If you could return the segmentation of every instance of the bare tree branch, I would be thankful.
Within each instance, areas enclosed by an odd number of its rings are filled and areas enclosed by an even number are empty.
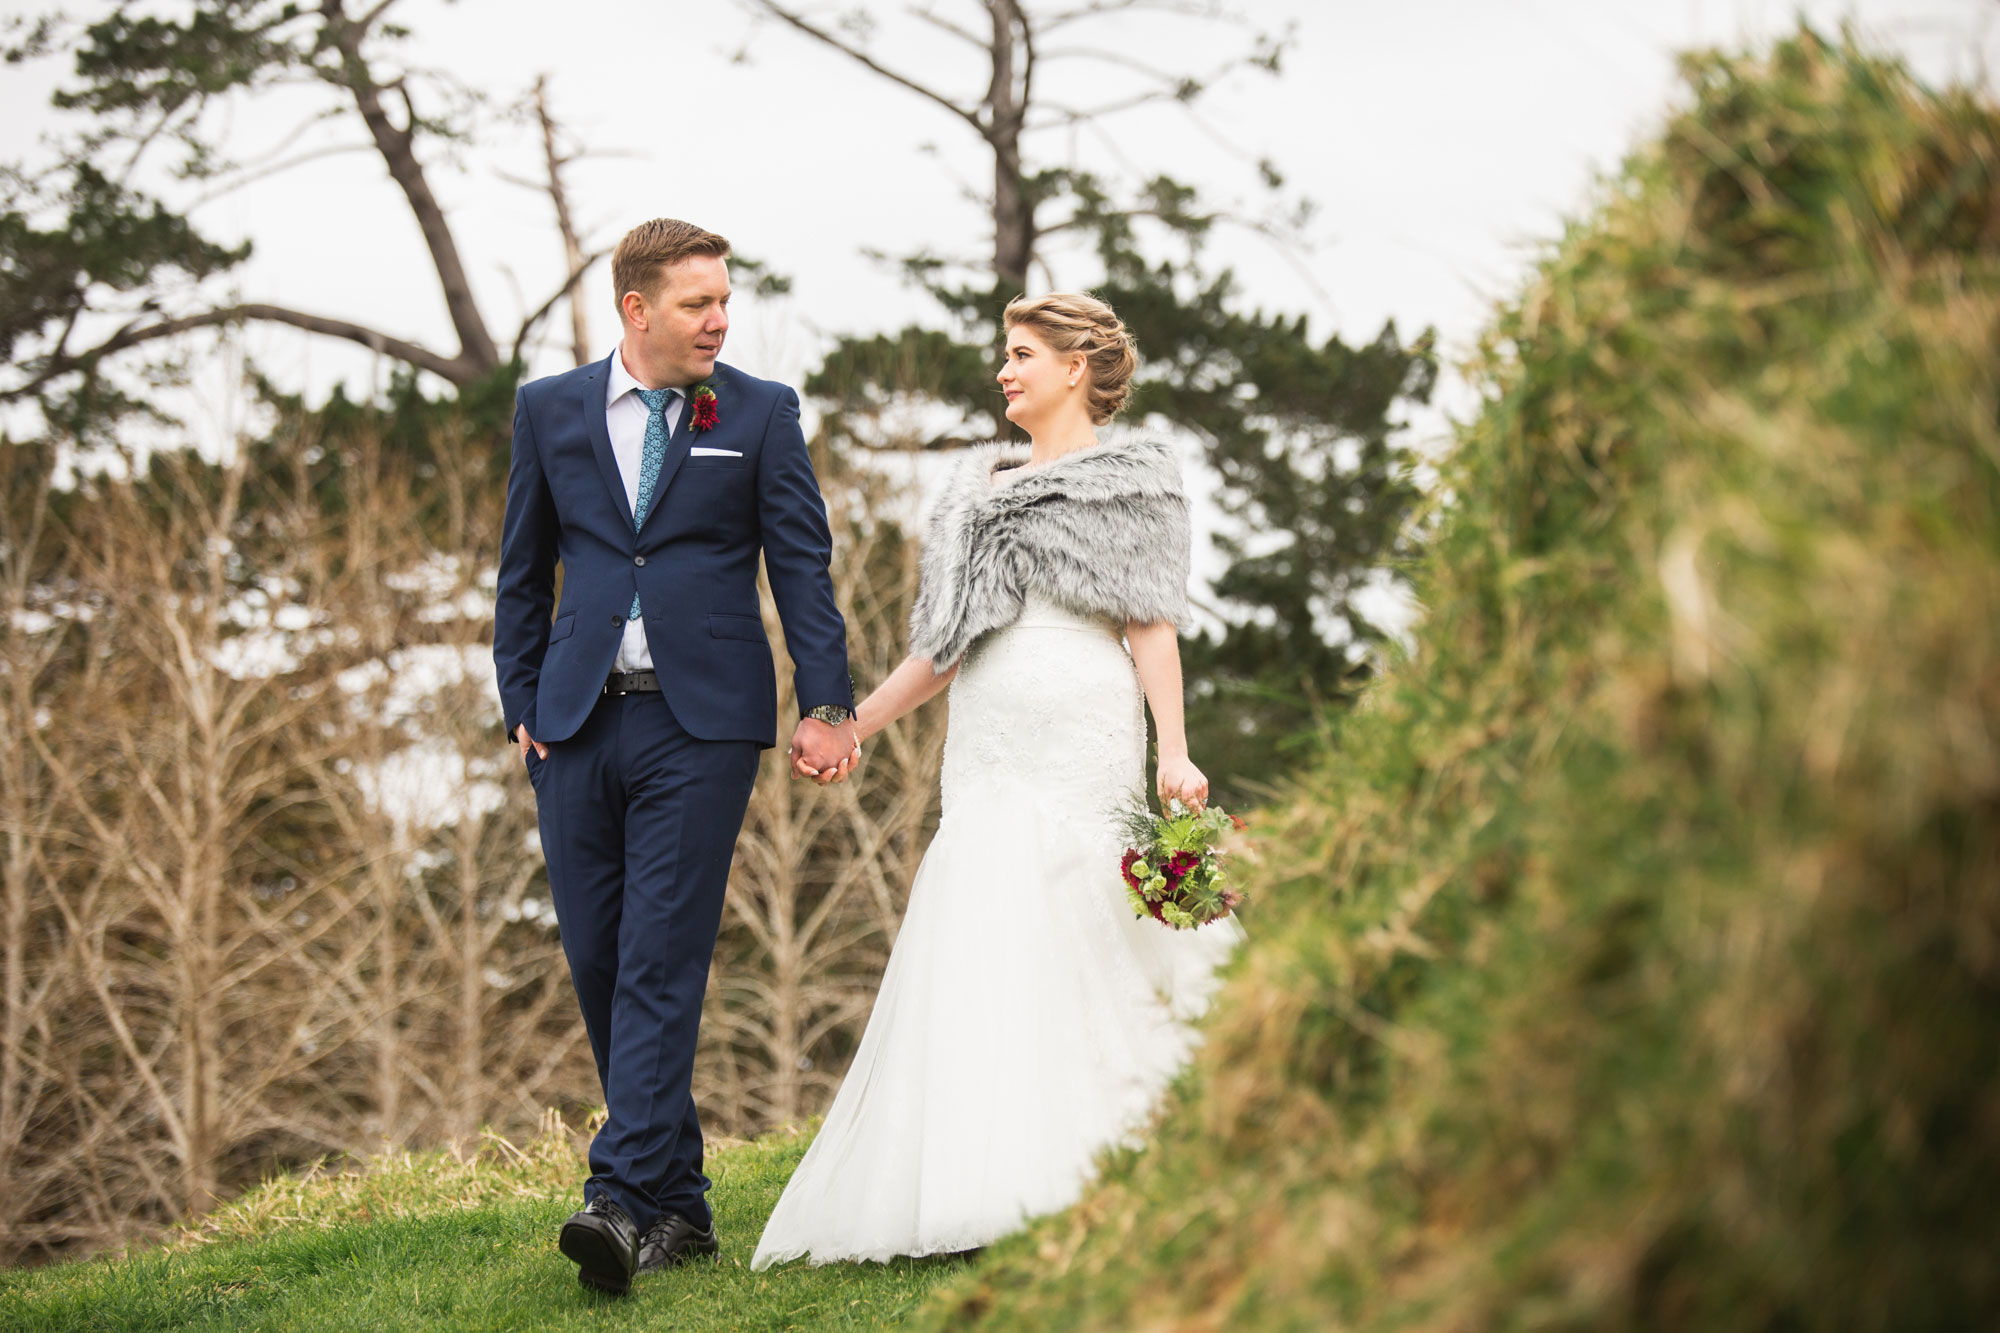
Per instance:
[[[1099,120],[1127,111],[1164,102],[1186,100],[1174,90],[1160,89],[1090,108],[1051,107],[1052,115],[1047,120],[1039,120],[1026,127],[1033,130],[1059,128],[1084,122]]]
[[[399,0],[380,0],[377,4],[355,21],[358,27],[364,34],[371,31],[382,17]]]
[[[1027,109],[1033,105],[1033,81],[1035,67],[1041,57],[1036,44],[1034,26],[1029,22],[1028,15],[1017,8],[1017,18],[1023,50],[1019,103],[1022,121],[1025,125]]]
[[[1142,11],[1211,20],[1227,20],[1242,24],[1247,22],[1241,14],[1232,13],[1212,0],[1096,0],[1086,4],[1041,18],[1041,24],[1045,31],[1051,31],[1079,22],[1112,14]]]
[[[190,212],[223,198],[241,188],[312,162],[352,153],[373,151],[372,145],[354,143],[332,145],[306,151],[293,157],[274,162],[261,167],[240,172],[227,181],[190,201],[185,210]]]
[[[495,367],[473,362],[464,357],[447,358],[417,344],[352,322],[264,303],[244,303],[147,324],[128,324],[103,342],[81,353],[52,355],[25,383],[0,391],[0,402],[22,400],[58,377],[77,371],[91,372],[105,357],[138,345],[204,328],[230,325],[252,320],[276,323],[357,343],[381,354],[397,358],[459,386],[470,383]]]
[[[342,55],[340,83],[348,89],[394,181],[402,191],[426,241],[460,345],[459,360],[479,365],[486,372],[499,366],[500,356],[478,307],[447,219],[414,152],[414,129],[417,122],[408,88],[401,82],[378,86],[360,46],[371,25],[395,0],[381,0],[361,21],[346,17],[342,0],[322,0],[321,8],[331,40]],[[381,93],[386,88],[396,89],[410,118],[404,127],[395,126],[382,102]]]
[[[269,164],[282,158],[318,126],[346,114],[339,106],[326,106],[303,118],[267,148],[240,160],[232,161],[225,167],[202,172],[202,179],[215,183],[213,187],[219,192],[229,189],[229,179],[243,173],[260,172]],[[324,84],[320,79],[280,79],[272,81],[295,86],[302,83]]]
[[[937,14],[927,5],[912,5],[907,8],[914,17],[966,42],[983,53],[988,49],[985,42],[969,30]]]
[[[537,78],[534,90],[535,111],[542,132],[547,174],[547,190],[555,211],[570,275],[562,293],[570,298],[574,363],[580,367],[590,360],[588,329],[585,307],[576,298],[577,283],[590,262],[585,259],[580,239],[574,225],[562,176],[567,160],[558,153],[557,127],[547,104],[547,75]],[[538,316],[525,322],[515,341],[515,353],[518,357],[520,345]]]
[[[1096,0],[1075,8],[1044,16],[1041,22],[1045,31],[1052,31],[1077,22],[1114,13],[1124,12],[1140,7],[1140,0]]]
[[[984,137],[989,129],[974,111],[908,77],[879,63],[858,47],[852,45],[773,0],[745,0],[760,10],[831,47],[877,74],[941,106],[968,123]]]
[[[1176,76],[1149,62],[1124,52],[1098,47],[1059,47],[1043,52],[1043,58],[1050,61],[1093,60],[1122,67],[1144,75],[1163,85],[1173,86],[1186,80],[1186,76]],[[1244,62],[1240,58],[1223,65],[1225,71]]]
[[[1098,47],[1075,47],[1043,52],[1043,60],[1093,60],[1127,69],[1153,80],[1157,86],[1153,91],[1110,102],[1094,108],[1049,107],[1056,115],[1033,125],[1035,129],[1056,128],[1113,115],[1142,106],[1168,101],[1191,103],[1208,89],[1233,73],[1259,63],[1255,55],[1239,56],[1222,63],[1205,76],[1177,76],[1123,52]]]
[[[1228,210],[1220,210],[1201,214],[1204,222],[1239,228],[1259,236],[1270,242],[1273,249],[1321,301],[1331,306],[1334,298],[1303,258],[1300,250],[1311,251],[1311,245],[1282,227],[1269,221],[1245,216]],[[1059,235],[1089,225],[1088,219],[1073,216],[1039,229],[1042,236]],[[1154,208],[1126,208],[1118,210],[1124,217],[1166,220],[1168,215]]]
[[[566,282],[524,320],[513,342],[513,355],[518,356],[535,326],[548,316],[558,302],[569,296],[574,301],[574,292],[580,279],[591,267],[612,253],[612,247],[604,247],[579,257]],[[586,364],[590,359],[585,341],[586,335],[582,327],[582,317],[578,315],[574,349],[578,365]]]
[[[1032,35],[1028,20],[1017,0],[988,0],[992,19],[991,58],[992,71],[985,102],[990,126],[986,137],[994,153],[994,187],[991,205],[995,227],[994,272],[1001,281],[1024,290],[1035,247],[1034,200],[1029,196],[1024,178],[1020,140],[1026,116],[1033,61]]]

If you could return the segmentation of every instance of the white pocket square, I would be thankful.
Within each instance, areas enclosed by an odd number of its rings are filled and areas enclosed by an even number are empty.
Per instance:
[[[691,457],[717,456],[724,457],[743,457],[742,451],[710,447],[703,447],[697,446],[690,449],[689,453]]]

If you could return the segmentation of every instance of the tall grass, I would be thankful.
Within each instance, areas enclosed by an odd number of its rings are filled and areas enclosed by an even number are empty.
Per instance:
[[[1082,1206],[999,1248],[932,1307],[934,1326],[1303,1329],[1948,1329],[2000,1325],[2000,329],[2000,112],[1973,92],[1924,90],[1895,64],[1804,31],[1761,56],[1688,59],[1689,106],[1604,189],[1494,324],[1477,369],[1486,397],[1449,466],[1436,539],[1416,576],[1429,614],[1413,656],[1383,679],[1265,830],[1253,945],[1154,1147],[1117,1160]]]

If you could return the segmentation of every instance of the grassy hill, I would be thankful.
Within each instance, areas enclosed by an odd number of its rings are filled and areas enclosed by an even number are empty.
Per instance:
[[[352,1330],[650,1330],[875,1330],[900,1324],[933,1288],[964,1267],[961,1260],[940,1259],[752,1273],[747,1266],[758,1234],[810,1138],[806,1133],[780,1133],[713,1152],[709,1165],[724,1251],[720,1261],[640,1278],[630,1299],[613,1299],[581,1287],[554,1243],[560,1223],[576,1205],[584,1167],[574,1139],[555,1121],[525,1149],[491,1137],[473,1151],[386,1155],[351,1173],[280,1178],[248,1193],[164,1247],[0,1274],[0,1327],[12,1333],[88,1330],[283,1330],[287,1333],[347,1333]]]
[[[1494,324],[1478,369],[1486,402],[1461,437],[1418,586],[1428,612],[1415,653],[1378,686],[1265,833],[1252,951],[1154,1148],[1120,1160],[1083,1206],[992,1252],[929,1308],[927,1327],[993,1329],[1956,1329],[2000,1327],[2000,185],[2000,114],[1970,94],[1926,92],[1895,66],[1804,32],[1761,58],[1691,58],[1687,110],[1628,164]]]

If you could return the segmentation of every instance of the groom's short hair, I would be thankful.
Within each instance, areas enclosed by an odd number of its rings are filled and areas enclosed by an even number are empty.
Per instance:
[[[691,257],[729,257],[731,244],[720,235],[679,219],[657,218],[641,224],[628,231],[617,246],[611,263],[615,298],[621,309],[624,293],[637,291],[649,302],[657,295],[667,268]]]

